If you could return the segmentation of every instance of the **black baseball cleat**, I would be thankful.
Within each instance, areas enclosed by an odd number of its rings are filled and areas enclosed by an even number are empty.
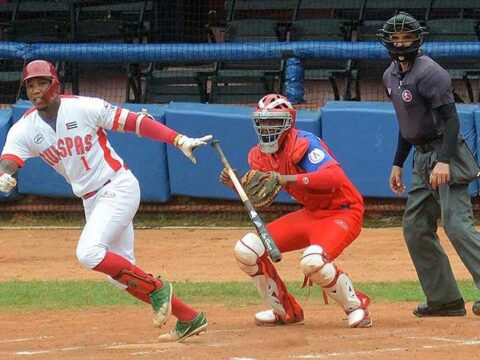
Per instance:
[[[480,316],[480,300],[479,300],[475,301],[475,302],[472,307],[472,311],[475,315]]]
[[[418,317],[424,317],[447,316],[465,316],[466,314],[465,304],[463,299],[459,299],[454,301],[443,304],[438,305],[428,304],[427,302],[419,304],[413,311],[413,314]],[[478,307],[480,315],[480,301]]]

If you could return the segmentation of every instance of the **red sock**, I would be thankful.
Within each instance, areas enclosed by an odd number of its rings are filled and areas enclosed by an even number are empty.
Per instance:
[[[198,314],[195,310],[186,304],[176,296],[172,296],[172,314],[176,317],[181,321],[186,322],[188,322],[194,319]]]
[[[128,270],[149,280],[155,282],[156,289],[161,288],[163,285],[161,281],[151,275],[146,273],[138,267],[119,255],[111,252],[107,252],[105,257],[100,264],[97,265],[93,270],[109,275],[114,278],[123,270]]]
[[[105,257],[100,264],[97,265],[93,270],[107,274],[114,278],[123,270],[128,270],[156,282],[157,289],[163,286],[162,282],[158,279],[148,274],[124,258],[112,252],[107,252]],[[172,314],[181,321],[187,322],[193,320],[198,314],[195,310],[186,304],[177,297],[172,295]],[[151,303],[149,295],[141,293],[133,289],[127,288],[126,291],[133,296],[142,301],[149,304]]]
[[[181,321],[186,322],[193,320],[198,314],[197,312],[182,301],[176,296],[172,296],[172,314],[176,317]],[[126,291],[133,296],[142,301],[148,304],[151,304],[150,296],[139,292],[134,289],[127,288]]]

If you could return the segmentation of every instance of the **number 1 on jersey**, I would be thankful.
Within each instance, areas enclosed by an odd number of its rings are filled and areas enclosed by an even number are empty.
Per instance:
[[[81,159],[86,171],[92,170],[90,169],[92,168],[90,168],[88,163],[85,157],[86,156],[81,156]]]

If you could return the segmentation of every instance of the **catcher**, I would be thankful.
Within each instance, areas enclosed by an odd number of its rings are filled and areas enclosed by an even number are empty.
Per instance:
[[[295,129],[296,111],[284,96],[270,93],[261,99],[253,114],[253,124],[260,143],[249,151],[248,160],[251,170],[242,177],[241,181],[253,204],[258,207],[271,205],[282,187],[305,208],[283,216],[266,226],[282,253],[305,248],[300,265],[305,277],[305,284],[316,284],[322,287],[326,296],[338,302],[347,315],[348,326],[354,328],[371,327],[372,321],[367,308],[371,300],[359,291],[355,291],[350,277],[332,262],[360,233],[363,219],[364,207],[362,196],[347,177],[323,141],[311,133]],[[248,233],[235,244],[234,252],[238,265],[255,283],[262,298],[272,309],[255,313],[255,323],[260,326],[271,325],[300,324],[304,322],[303,310],[287,289],[269,259],[263,244],[256,233]],[[225,168],[220,175],[220,182],[234,188]]]

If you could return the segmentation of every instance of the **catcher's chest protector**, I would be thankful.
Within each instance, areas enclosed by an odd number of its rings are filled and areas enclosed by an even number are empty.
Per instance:
[[[248,158],[249,165],[252,169],[259,170],[266,172],[271,171],[275,171],[281,174],[296,174],[304,172],[296,164],[301,161],[301,160],[309,148],[309,143],[307,139],[302,137],[300,138],[297,137],[299,130],[295,129],[291,129],[285,134],[285,138],[282,145],[281,150],[273,154],[268,154],[261,152],[260,148],[257,144],[250,152]]]

